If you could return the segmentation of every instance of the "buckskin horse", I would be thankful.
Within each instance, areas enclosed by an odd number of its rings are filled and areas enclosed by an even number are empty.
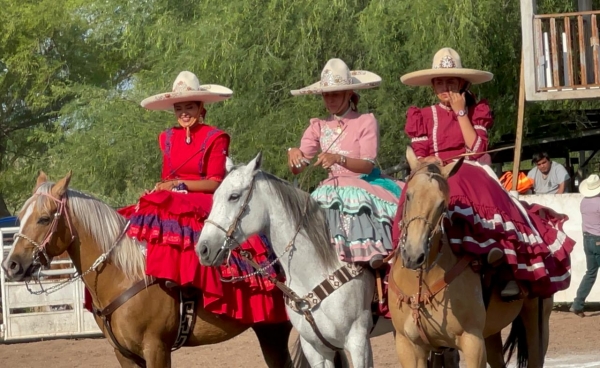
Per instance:
[[[213,314],[203,309],[201,302],[196,304],[195,312],[186,309],[188,305],[180,305],[181,294],[177,290],[165,287],[163,282],[145,275],[145,257],[140,244],[124,235],[125,219],[105,203],[93,197],[68,187],[71,177],[71,172],[56,183],[48,182],[45,174],[40,172],[33,195],[25,202],[20,214],[21,225],[9,255],[2,265],[11,279],[17,281],[30,278],[41,265],[45,266],[55,257],[67,251],[86,287],[92,295],[94,305],[103,308],[95,313],[96,322],[113,347],[117,358],[122,367],[170,367],[172,347],[182,344],[182,336],[186,335],[185,346],[194,346],[219,343],[230,339],[251,328],[256,332],[267,366],[276,368],[288,366],[292,363],[287,343],[291,329],[291,323],[246,325],[230,318]],[[193,320],[193,323],[181,323],[186,319]],[[189,327],[190,332],[180,327]]]
[[[411,172],[405,187],[407,198],[403,211],[401,241],[389,277],[389,307],[396,332],[396,349],[403,368],[425,368],[428,352],[446,348],[456,348],[462,351],[468,368],[486,368],[486,359],[493,368],[505,367],[500,333],[502,329],[512,323],[511,333],[504,349],[511,351],[517,345],[519,367],[542,367],[548,344],[549,319],[552,306],[552,298],[542,299],[528,297],[508,303],[501,300],[499,291],[492,283],[491,295],[485,298],[481,275],[471,267],[474,259],[468,255],[458,255],[454,254],[443,232],[443,224],[449,197],[448,178],[456,172],[463,163],[463,158],[443,167],[435,164],[421,164],[409,146],[406,155]],[[418,258],[424,262],[414,262]]]

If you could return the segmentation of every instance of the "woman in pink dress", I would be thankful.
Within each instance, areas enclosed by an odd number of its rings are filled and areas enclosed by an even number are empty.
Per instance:
[[[314,165],[329,171],[329,175],[311,195],[326,210],[332,238],[341,259],[346,262],[368,263],[372,268],[379,268],[384,258],[392,248],[391,227],[401,189],[395,181],[382,176],[379,170],[375,168],[379,142],[379,131],[377,119],[371,113],[362,114],[357,111],[359,96],[352,90],[372,88],[380,84],[381,78],[373,73],[365,71],[351,71],[341,59],[332,59],[327,62],[322,72],[320,81],[302,89],[292,91],[292,95],[321,94],[330,115],[325,119],[312,118],[301,140],[300,148],[288,148],[288,163],[293,173],[298,175],[307,166],[312,158],[319,155]]]
[[[415,153],[422,162],[439,162],[445,164],[467,153],[465,162],[456,174],[449,178],[450,193],[449,214],[451,221],[446,227],[450,243],[456,252],[466,252],[486,257],[490,264],[495,264],[504,259],[511,267],[515,279],[520,281],[521,286],[528,285],[535,296],[547,297],[567,288],[570,282],[570,254],[575,243],[562,230],[562,225],[568,218],[549,209],[537,205],[531,206],[514,198],[503,188],[490,168],[477,162],[488,150],[488,130],[493,126],[493,117],[486,100],[476,101],[475,96],[468,90],[470,85],[490,81],[493,76],[487,72],[462,68],[460,58],[454,49],[443,48],[434,56],[432,69],[418,71],[402,76],[402,83],[412,86],[431,86],[440,102],[424,108],[412,107],[408,109],[405,130],[411,140],[411,145]],[[504,298],[513,299],[521,295],[519,286],[515,280],[510,280],[501,293]],[[400,200],[394,227],[394,244],[398,245],[399,228],[404,200],[404,195]]]

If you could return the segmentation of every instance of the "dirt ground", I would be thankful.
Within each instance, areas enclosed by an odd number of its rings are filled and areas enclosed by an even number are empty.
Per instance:
[[[103,339],[81,339],[79,340],[56,340],[28,343],[4,345],[0,344],[0,367],[5,368],[54,367],[67,368],[85,367],[90,368],[119,368],[117,362],[107,341]],[[598,340],[600,329],[600,312],[592,312],[584,319],[567,312],[553,312],[551,319],[551,338],[546,367],[577,367],[596,368],[600,367],[600,346]],[[212,368],[257,367],[265,367],[256,338],[251,331],[220,345],[191,348],[184,348],[174,353],[173,367],[208,367]],[[391,334],[372,339],[376,367],[399,367]],[[290,340],[292,342],[296,335],[294,333]]]

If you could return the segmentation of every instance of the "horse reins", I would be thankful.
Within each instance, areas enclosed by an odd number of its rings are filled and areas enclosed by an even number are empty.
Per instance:
[[[403,251],[407,239],[407,235],[408,226],[414,221],[419,220],[425,222],[430,232],[428,239],[427,250],[426,254],[429,254],[432,241],[437,234],[441,232],[441,238],[439,241],[438,258],[425,270],[425,265],[428,259],[428,255],[423,265],[416,270],[418,283],[417,293],[413,295],[407,295],[399,288],[394,279],[393,274],[393,270],[390,271],[389,282],[388,284],[391,290],[397,294],[396,307],[400,309],[402,302],[407,303],[412,311],[413,320],[417,327],[420,336],[425,344],[432,345],[425,332],[421,319],[421,312],[427,304],[431,304],[432,299],[438,294],[447,288],[454,279],[459,276],[466,267],[473,261],[473,257],[469,255],[462,256],[457,263],[440,279],[435,282],[423,292],[424,282],[424,273],[428,273],[437,262],[441,254],[442,248],[447,240],[443,226],[443,221],[447,216],[447,209],[446,207],[434,226],[425,216],[416,216],[406,220],[406,204],[405,202],[400,229],[402,234],[399,247]],[[430,178],[434,176],[442,177],[440,173],[424,172],[420,172],[425,164],[418,167],[408,178],[406,185],[417,175],[428,175]]]
[[[260,274],[268,279],[279,288],[292,303],[292,308],[303,314],[306,319],[321,342],[329,348],[335,351],[341,351],[342,349],[330,343],[321,333],[315,321],[311,310],[315,305],[306,297],[301,297],[285,284],[275,277],[271,276],[265,269],[267,267],[262,267],[252,259],[250,254],[245,251],[241,251],[244,260],[250,264],[255,270],[255,274]],[[209,223],[225,233],[225,240],[214,259],[213,263],[221,257],[222,252],[229,251],[241,245],[233,236],[233,235],[248,205],[255,186],[255,181],[256,175],[251,180],[250,188],[241,207],[228,229],[207,218],[204,222]],[[301,222],[298,222],[294,234],[292,238],[285,248],[283,253],[269,264],[273,265],[294,247],[295,241],[301,229]],[[340,137],[347,127],[346,125],[340,133],[323,152],[327,152]],[[308,194],[303,212],[306,215],[311,197]],[[315,166],[310,166],[307,163],[308,168],[302,182],[308,177],[306,173],[314,170]],[[224,280],[221,277],[221,281],[230,282],[234,280]]]

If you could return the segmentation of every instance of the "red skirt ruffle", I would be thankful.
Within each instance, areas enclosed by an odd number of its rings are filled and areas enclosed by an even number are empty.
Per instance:
[[[209,267],[201,265],[195,251],[196,243],[212,205],[212,195],[203,193],[183,193],[167,191],[157,191],[141,197],[138,204],[119,209],[119,213],[130,220],[127,236],[147,243],[147,257],[146,274],[157,278],[170,280],[182,286],[192,286],[202,291],[204,307],[207,311],[217,314],[226,315],[248,324],[262,322],[276,323],[288,320],[282,293],[275,285],[263,276],[250,276],[234,283],[222,282],[221,277],[228,279],[232,277],[247,275],[255,270],[241,258],[238,253],[233,252],[229,265],[217,267]],[[273,260],[263,239],[258,235],[252,237],[240,247],[249,252],[257,263],[265,265]],[[276,270],[271,266],[270,275],[277,276]]]
[[[444,224],[453,251],[457,253],[468,253],[480,256],[486,255],[492,248],[497,247],[503,250],[507,261],[512,267],[516,279],[530,282],[532,293],[543,298],[570,287],[570,258],[575,242],[563,232],[562,225],[569,218],[541,205],[530,205],[521,201],[527,215],[523,215],[508,193],[481,167],[464,163],[455,175],[449,178],[450,195],[449,210],[450,220]],[[403,191],[400,201],[394,228],[394,243],[397,247],[399,236],[399,228],[405,196]]]

